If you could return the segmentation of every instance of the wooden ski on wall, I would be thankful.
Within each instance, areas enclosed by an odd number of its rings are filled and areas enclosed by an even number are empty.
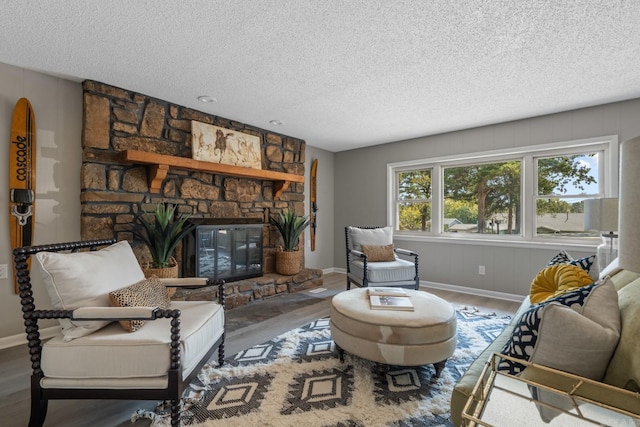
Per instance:
[[[17,102],[13,112],[11,127],[9,158],[9,219],[11,246],[12,249],[23,246],[32,245],[35,221],[35,189],[36,167],[35,163],[36,153],[36,127],[34,111],[28,99],[22,98]],[[17,283],[14,283],[14,292],[19,292]]]
[[[310,208],[311,230],[311,251],[315,251],[315,241],[317,224],[316,213],[318,209],[317,202],[317,170],[318,160],[317,158],[313,160],[311,168],[310,190],[311,194],[310,198],[311,204]]]

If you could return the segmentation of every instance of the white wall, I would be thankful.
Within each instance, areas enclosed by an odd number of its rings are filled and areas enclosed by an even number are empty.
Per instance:
[[[36,122],[36,213],[34,244],[80,240],[80,172],[82,152],[81,145],[82,113],[82,91],[81,84],[0,63],[0,135],[5,143],[0,143],[0,206],[6,206],[0,212],[0,264],[9,264],[9,279],[0,279],[0,349],[11,335],[23,339],[24,333],[19,296],[14,293],[14,281],[12,275],[12,262],[8,222],[8,174],[10,126],[14,105],[21,96],[29,99],[34,109]],[[33,291],[36,301],[49,302],[49,297],[39,282]],[[44,325],[56,325],[53,321]]]
[[[620,143],[640,134],[640,99],[626,101],[522,120],[443,134],[337,153],[335,157],[335,199],[334,262],[336,267],[345,268],[344,225],[386,225],[386,167],[388,163],[555,142],[617,134]],[[479,290],[504,294],[527,295],[532,278],[562,246],[552,245],[546,248],[523,247],[519,248],[448,242],[433,243],[397,240],[395,245],[417,251],[420,255],[420,280],[466,287],[474,291]],[[591,248],[568,250],[574,256],[585,256],[596,251]],[[486,265],[486,276],[478,276],[478,265]],[[492,101],[488,100],[487,109]]]

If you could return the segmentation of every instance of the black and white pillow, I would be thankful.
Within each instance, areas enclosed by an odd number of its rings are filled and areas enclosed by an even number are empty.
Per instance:
[[[580,267],[588,273],[595,280],[599,279],[598,278],[599,273],[594,266],[596,258],[596,255],[591,255],[583,258],[575,259],[565,250],[561,250],[558,254],[551,258],[547,264],[547,266],[551,266],[561,264],[569,264]]]
[[[570,263],[573,259],[565,250],[561,250],[558,254],[551,258],[547,264],[547,266],[552,266],[554,265]]]

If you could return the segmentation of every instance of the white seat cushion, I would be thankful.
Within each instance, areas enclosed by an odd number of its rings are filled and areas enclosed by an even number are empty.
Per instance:
[[[132,333],[127,332],[117,323],[113,323],[92,334],[66,342],[60,334],[44,344],[42,354],[42,368],[47,379],[80,380],[100,378],[105,379],[105,383],[112,384],[114,379],[123,379],[166,376],[170,365],[170,318],[146,322],[142,328]],[[176,301],[171,303],[169,309],[181,309],[181,360],[184,378],[190,373],[224,331],[224,310],[219,304],[207,301]]]
[[[398,258],[394,261],[390,262],[377,262],[367,263],[368,275],[368,282],[390,282],[414,280],[415,276],[415,264],[412,262]],[[351,261],[350,270],[352,274],[359,278],[363,278],[364,271],[363,262],[359,260]]]

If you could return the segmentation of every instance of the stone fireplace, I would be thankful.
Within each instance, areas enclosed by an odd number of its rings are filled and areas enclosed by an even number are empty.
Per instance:
[[[263,233],[263,273],[267,274],[275,272],[275,254],[279,237],[274,226],[270,225],[269,218],[284,210],[291,209],[304,216],[304,178],[305,142],[299,139],[177,105],[141,94],[93,81],[84,81],[83,133],[82,137],[83,159],[81,179],[81,234],[83,239],[113,238],[130,241],[141,264],[149,259],[148,251],[144,245],[134,240],[131,231],[135,213],[143,209],[151,212],[160,201],[176,205],[178,212],[189,215],[195,220],[218,219],[244,219],[248,223],[261,222]],[[267,178],[211,172],[207,169],[184,167],[185,162],[167,165],[139,162],[122,155],[128,152],[158,155],[163,158],[191,161],[191,121],[196,121],[247,133],[259,137],[261,142],[262,174]],[[301,178],[284,184],[280,177],[270,178],[273,173]],[[182,264],[182,249],[176,252],[177,261]]]

